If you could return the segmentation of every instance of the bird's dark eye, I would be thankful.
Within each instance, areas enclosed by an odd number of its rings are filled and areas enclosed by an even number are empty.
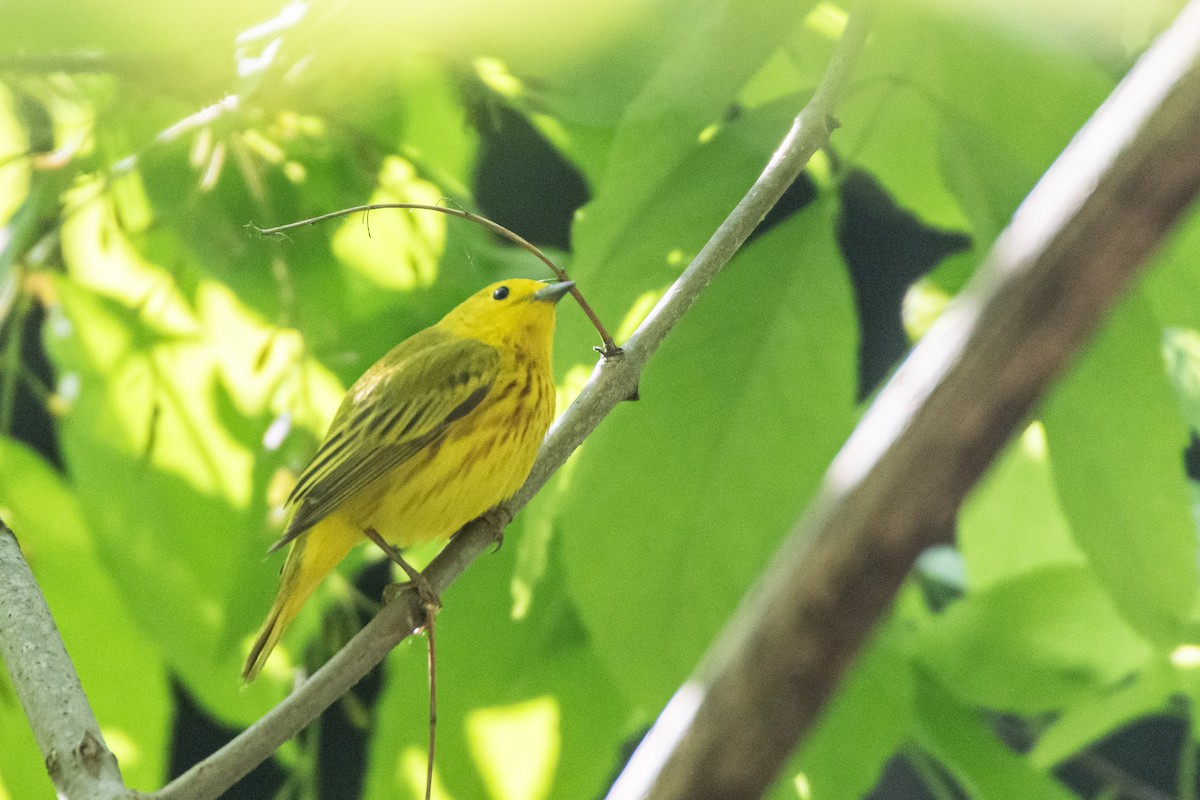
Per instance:
[[[502,285],[495,289],[492,295],[496,301],[503,300],[509,296],[509,288]]]

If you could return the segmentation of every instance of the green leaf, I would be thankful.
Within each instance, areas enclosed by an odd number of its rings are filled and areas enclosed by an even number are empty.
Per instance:
[[[1061,709],[1097,687],[1109,685],[1143,667],[1151,652],[1148,644],[1128,627],[1093,574],[1082,565],[1065,564],[1045,567],[968,594],[930,622],[917,638],[914,655],[946,689],[971,705],[1020,714],[1034,714]]]
[[[1103,687],[1064,710],[1038,738],[1029,755],[1030,762],[1042,769],[1055,768],[1082,750],[1139,718],[1165,710],[1171,697],[1178,689],[1177,675],[1174,668],[1166,658],[1156,660],[1121,685]]]
[[[701,146],[701,134],[708,126],[719,123],[742,88],[763,66],[800,23],[809,4],[777,0],[726,0],[699,7],[694,29],[677,44],[625,111],[610,149],[604,177],[596,183],[594,200],[582,209],[573,231],[576,278],[585,280],[598,274],[615,256],[643,214],[655,212],[654,196],[671,187],[670,179],[691,153]],[[793,115],[801,109],[799,101],[792,108]],[[780,140],[787,127],[777,132]]]
[[[874,83],[868,89],[848,95],[837,115],[844,126],[833,141],[838,152],[845,153],[852,164],[867,171],[888,190],[897,203],[929,225],[946,229],[966,229],[968,221],[953,195],[948,191],[940,177],[937,134],[942,122],[921,88],[906,83],[898,85]],[[869,72],[865,63],[862,72]]]
[[[987,726],[979,713],[960,703],[932,679],[920,677],[916,682],[917,727],[919,744],[942,763],[974,800],[1007,800],[1012,797],[1027,800],[1076,800],[1075,796],[1044,771],[1036,768],[1026,759],[1010,751]]]
[[[1136,291],[1121,303],[1066,379],[1053,391],[1043,414],[1055,482],[1074,537],[1118,609],[1137,630],[1151,640],[1168,645],[1179,641],[1196,596],[1197,542],[1181,455],[1188,438],[1163,367],[1160,331],[1142,293]]]
[[[789,125],[800,98],[788,97],[749,111],[720,129],[714,136],[692,152],[677,166],[650,200],[647,212],[633,215],[621,233],[620,247],[604,262],[602,278],[584,281],[589,302],[610,328],[610,332],[620,344],[642,320],[666,288],[698,252],[761,171]],[[555,363],[566,366],[581,365],[590,373],[595,355],[581,343],[595,341],[595,335],[581,313],[559,313]],[[582,252],[578,252],[571,274],[577,277]]]
[[[1048,565],[1084,563],[1085,557],[1072,537],[1058,498],[1049,462],[1044,427],[1035,421],[1004,452],[968,497],[960,511],[957,529],[957,543],[963,557],[970,587],[977,591]]]
[[[444,242],[447,217],[436,212],[382,209],[365,219],[357,215],[346,218],[332,239],[333,254],[342,262],[357,270],[377,286],[392,289],[409,289],[429,286],[436,279],[439,258]],[[441,200],[441,193],[435,185],[417,178],[411,164],[393,155],[384,160],[374,194],[369,198],[368,203],[415,203],[435,205]],[[361,301],[370,302],[372,294],[364,294]]]
[[[984,249],[1017,204],[1114,85],[1113,77],[1084,55],[1052,40],[1057,31],[1039,31],[1038,38],[1016,34],[1011,25],[999,25],[979,7],[902,2],[883,4],[872,31],[872,42],[855,71],[855,86],[837,113],[844,126],[834,145],[852,163],[871,172],[903,206],[937,227],[970,229]]]
[[[37,746],[24,713],[5,672],[0,674],[0,748],[0,800],[20,800],[27,797],[55,797],[55,791],[44,765],[44,760]]]
[[[1184,417],[1193,434],[1200,435],[1200,330],[1200,275],[1195,256],[1200,244],[1200,213],[1194,211],[1187,216],[1154,259],[1143,281],[1145,296],[1152,306],[1156,320],[1166,327],[1163,339],[1163,348],[1169,377]]]
[[[1200,332],[1192,329],[1172,328],[1164,332],[1164,341],[1163,348],[1169,376],[1183,414],[1192,432],[1200,432]]]
[[[787,98],[750,111],[726,126],[685,160],[654,199],[654,213],[639,217],[627,231],[628,239],[605,267],[604,281],[591,281],[586,290],[589,302],[597,309],[618,342],[623,342],[643,319],[686,262],[699,250],[708,235],[721,221],[765,163],[777,142],[777,131],[785,130],[795,110],[796,98]],[[526,512],[528,534],[517,545],[523,555],[513,591],[519,598],[528,598],[544,568],[545,553],[558,527],[557,510],[562,501],[561,487],[569,480],[579,460],[571,459],[549,487],[534,498]],[[594,356],[588,345],[596,342],[595,332],[581,314],[559,312],[555,360],[563,377],[559,392],[560,409],[576,395],[593,370]],[[846,316],[843,323],[850,326],[852,317]]]
[[[404,154],[446,192],[453,196],[465,197],[469,193],[478,145],[478,135],[475,128],[462,124],[466,111],[460,89],[449,70],[433,67],[423,59],[404,63],[402,81],[407,108],[401,140]]]
[[[228,492],[245,492],[236,477],[245,465],[218,439],[223,433],[205,423],[196,405],[211,396],[211,386],[193,384],[181,393],[173,378],[211,378],[200,372],[206,365],[198,352],[188,361],[176,361],[169,373],[158,371],[151,356],[137,351],[137,336],[122,339],[128,321],[79,288],[62,281],[59,294],[65,315],[54,326],[67,335],[49,337],[48,346],[63,377],[66,396],[79,392],[61,423],[63,449],[90,524],[99,558],[116,576],[124,599],[143,630],[195,691],[207,700],[223,696],[218,705],[235,719],[246,721],[254,706],[237,693],[235,653],[218,654],[214,647],[224,628],[225,577],[237,567],[234,558],[265,524],[242,518]],[[229,666],[227,685],[222,691],[215,667],[220,658]],[[256,693],[260,707],[267,699],[260,688]]]
[[[117,756],[127,785],[148,791],[157,788],[166,770],[172,713],[167,671],[156,645],[143,634],[124,603],[119,587],[126,575],[107,566],[92,546],[92,537],[76,495],[41,457],[12,439],[0,438],[0,515],[15,533],[42,591],[109,746]],[[13,798],[48,795],[53,791],[28,727],[12,697],[0,700],[0,771]],[[131,676],[136,676],[136,691],[131,687]]]
[[[1188,328],[1200,327],[1200,272],[1194,255],[1200,250],[1200,209],[1195,209],[1181,219],[1175,231],[1167,240],[1146,271],[1143,283],[1145,293],[1160,324]]]
[[[940,120],[940,134],[937,142],[939,167],[943,182],[965,216],[974,235],[976,261],[980,260],[1009,221],[1017,207],[1041,174],[1037,168],[1027,163],[985,122],[947,111]]]
[[[847,279],[833,236],[832,204],[826,197],[750,245],[710,287],[649,364],[643,377],[639,402],[623,405],[599,428],[579,453],[556,505],[554,523],[563,540],[568,584],[598,653],[627,697],[642,709],[656,709],[687,674],[793,523],[855,418],[854,315]]]
[[[7,224],[26,196],[31,180],[31,168],[28,159],[14,158],[17,154],[25,152],[29,147],[28,135],[21,125],[16,112],[16,101],[6,87],[0,84],[0,224]],[[5,277],[4,271],[0,271],[0,280]],[[3,250],[10,246],[6,242]]]

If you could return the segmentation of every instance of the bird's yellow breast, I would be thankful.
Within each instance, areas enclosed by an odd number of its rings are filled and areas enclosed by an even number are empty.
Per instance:
[[[401,548],[448,537],[465,524],[515,494],[527,476],[555,412],[555,390],[548,370],[518,356],[513,358],[512,369],[500,369],[501,377],[479,406],[452,426],[443,438],[426,446],[420,453],[349,498],[344,507],[335,512],[360,529],[372,527],[389,542]]]

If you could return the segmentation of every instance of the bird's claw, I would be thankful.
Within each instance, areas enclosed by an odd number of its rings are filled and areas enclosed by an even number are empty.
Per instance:
[[[393,583],[384,587],[382,598],[385,604],[389,604],[406,592],[415,591],[422,606],[430,616],[436,613],[442,606],[440,599],[423,574],[415,571],[409,575],[410,581]]]
[[[511,512],[505,505],[499,505],[482,514],[481,518],[492,531],[494,536],[495,546],[494,553],[502,547],[504,539],[504,530],[514,517]]]

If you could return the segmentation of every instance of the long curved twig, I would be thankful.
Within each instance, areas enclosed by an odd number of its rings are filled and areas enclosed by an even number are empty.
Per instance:
[[[303,220],[268,228],[263,228],[249,223],[246,228],[259,236],[280,235],[286,231],[357,213],[368,213],[373,210],[390,209],[420,210],[433,211],[464,219],[483,226],[523,248],[538,258],[562,281],[569,280],[569,276],[536,246],[506,227],[487,218],[464,210],[438,205],[414,203],[375,203],[346,208]],[[622,349],[617,346],[577,285],[572,287],[571,293],[600,335],[603,345],[595,349],[607,358],[619,356]]]

